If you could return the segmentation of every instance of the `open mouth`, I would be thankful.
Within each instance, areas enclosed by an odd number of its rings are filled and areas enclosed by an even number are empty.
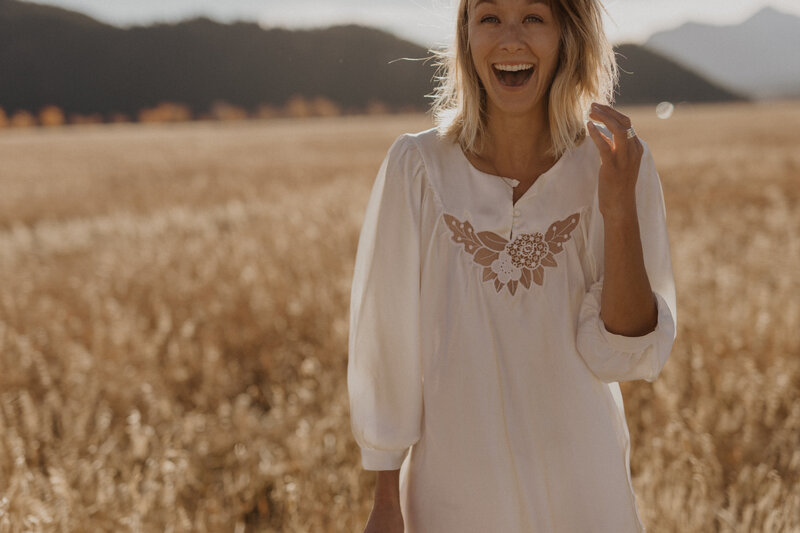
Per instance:
[[[492,68],[495,75],[501,84],[508,87],[519,87],[525,84],[531,78],[534,71],[534,65],[527,63],[525,64],[494,64]]]

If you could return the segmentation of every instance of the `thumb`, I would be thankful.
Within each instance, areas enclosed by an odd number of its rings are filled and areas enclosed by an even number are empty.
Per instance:
[[[611,141],[604,135],[600,131],[594,124],[590,120],[587,124],[587,129],[590,136],[600,152],[602,160],[608,159],[612,156]]]

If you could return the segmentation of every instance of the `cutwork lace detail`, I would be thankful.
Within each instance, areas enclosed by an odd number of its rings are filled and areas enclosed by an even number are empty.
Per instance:
[[[554,256],[562,251],[564,243],[569,240],[580,219],[580,214],[576,213],[551,225],[544,235],[540,232],[517,235],[512,242],[495,233],[487,231],[475,233],[473,226],[467,221],[462,222],[452,215],[444,213],[444,218],[453,235],[452,239],[455,243],[463,245],[466,252],[472,255],[475,263],[483,268],[482,281],[487,282],[493,281],[495,289],[499,293],[505,286],[513,296],[519,284],[530,290],[531,282],[541,286],[544,281],[544,267],[557,267]]]

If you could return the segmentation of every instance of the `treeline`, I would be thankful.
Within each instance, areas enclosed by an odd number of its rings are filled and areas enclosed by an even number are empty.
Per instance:
[[[66,113],[59,107],[52,105],[45,106],[35,113],[25,110],[18,110],[10,114],[0,107],[0,128],[15,127],[52,127],[73,124],[129,123],[133,122],[148,123],[186,122],[195,120],[214,121],[227,121],[257,119],[329,117],[357,114],[368,114],[372,115],[418,111],[416,107],[391,107],[379,101],[370,102],[364,109],[344,109],[330,99],[321,96],[309,99],[301,96],[294,96],[284,106],[262,105],[253,111],[222,101],[215,102],[207,112],[194,114],[189,106],[181,103],[163,102],[154,107],[142,109],[135,115],[117,112],[107,114],[95,113],[88,114]]]

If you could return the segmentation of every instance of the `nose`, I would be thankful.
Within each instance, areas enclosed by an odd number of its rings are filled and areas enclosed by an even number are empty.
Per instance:
[[[501,50],[510,53],[515,53],[524,49],[524,43],[521,34],[522,29],[519,24],[506,25],[506,28],[502,35],[500,46]]]

